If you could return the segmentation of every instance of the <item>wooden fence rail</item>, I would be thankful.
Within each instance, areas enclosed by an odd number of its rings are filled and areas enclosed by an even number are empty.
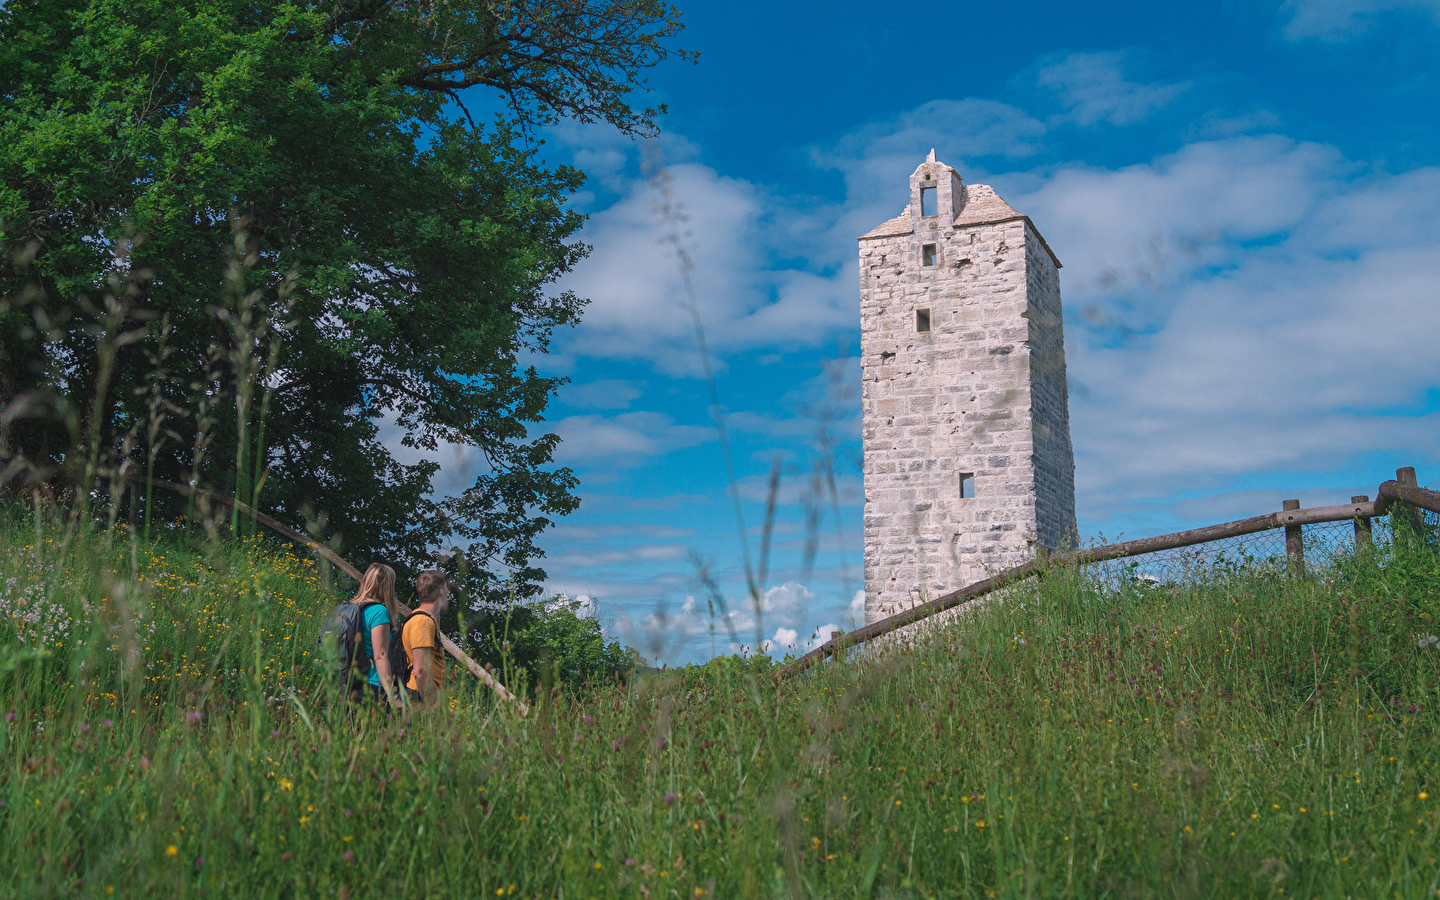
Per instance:
[[[773,677],[775,683],[801,672],[845,648],[868,641],[976,599],[1054,567],[1088,564],[1181,548],[1285,527],[1292,572],[1304,565],[1291,548],[1290,535],[1302,525],[1355,520],[1358,535],[1362,525],[1368,537],[1370,518],[1387,515],[1396,502],[1440,513],[1440,494],[1417,486],[1414,468],[1397,469],[1397,479],[1383,482],[1377,492],[1378,499],[1358,498],[1350,504],[1306,509],[1292,509],[1201,528],[1043,557],[1002,571],[990,577],[832,639],[779,669]]]

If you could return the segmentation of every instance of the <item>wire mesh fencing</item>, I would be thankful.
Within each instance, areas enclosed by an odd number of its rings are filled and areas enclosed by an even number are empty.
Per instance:
[[[1086,575],[1104,587],[1116,587],[1136,581],[1159,585],[1192,581],[1240,571],[1285,571],[1289,567],[1286,528],[1269,530],[1192,546],[1132,556],[1084,565]],[[1322,572],[1337,559],[1355,551],[1358,530],[1354,520],[1300,525],[1305,571]],[[1393,541],[1393,524],[1388,516],[1371,519],[1369,533],[1371,542],[1382,547]],[[1440,514],[1425,510],[1418,510],[1423,516],[1423,526],[1428,533],[1440,532]]]

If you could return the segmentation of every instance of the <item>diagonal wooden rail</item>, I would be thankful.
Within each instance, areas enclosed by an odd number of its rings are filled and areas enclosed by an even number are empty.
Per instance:
[[[1287,510],[1211,526],[1050,556],[1025,563],[889,617],[833,638],[779,669],[773,677],[774,683],[799,673],[845,648],[867,642],[898,629],[977,599],[1004,587],[1042,573],[1046,568],[1069,565],[1080,565],[1186,547],[1286,527],[1350,520],[1363,520],[1387,514],[1394,503],[1401,502],[1440,513],[1440,494],[1414,485],[1414,469],[1402,469],[1396,473],[1406,477],[1406,481],[1390,480],[1379,485],[1377,500],[1317,508]]]
[[[307,546],[358,582],[363,578],[360,571],[343,559],[330,548],[292,529],[275,519],[234,498],[184,484],[152,479],[152,484],[186,495],[234,507],[243,515],[252,516],[261,524],[290,540]],[[442,632],[440,638],[443,648],[469,671],[494,691],[503,700],[515,702],[522,717],[528,716],[528,707]],[[413,611],[397,601],[397,605],[404,614],[410,615]]]

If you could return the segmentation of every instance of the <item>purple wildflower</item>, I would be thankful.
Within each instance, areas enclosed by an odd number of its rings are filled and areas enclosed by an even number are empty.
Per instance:
[[[678,798],[677,794],[673,792],[667,792],[663,799],[664,805],[669,806],[673,804]]]

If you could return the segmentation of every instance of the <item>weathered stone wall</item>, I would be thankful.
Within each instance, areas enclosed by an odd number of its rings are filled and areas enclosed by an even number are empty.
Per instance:
[[[1031,308],[1027,315],[1030,327],[1031,407],[1038,543],[1042,546],[1057,549],[1073,547],[1076,541],[1074,463],[1068,416],[1068,392],[1058,266],[1033,227],[1026,227],[1027,293]]]
[[[865,508],[866,619],[880,618],[1030,558],[1038,545],[1057,547],[1074,526],[1073,456],[1070,448],[1057,264],[1032,226],[984,185],[963,185],[955,171],[931,158],[911,177],[911,201],[903,214],[860,238]],[[921,216],[921,190],[937,187],[935,215]],[[974,475],[974,497],[961,497],[961,473]],[[928,310],[930,331],[917,331],[917,311]],[[934,245],[933,265],[925,265],[925,245]]]

